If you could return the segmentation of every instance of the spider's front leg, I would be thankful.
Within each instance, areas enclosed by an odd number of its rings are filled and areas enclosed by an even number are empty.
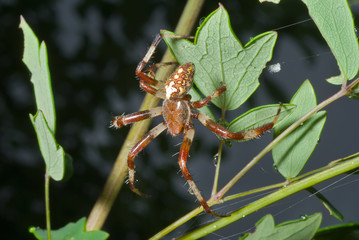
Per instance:
[[[136,144],[130,151],[128,155],[127,164],[128,162],[129,180],[129,186],[132,191],[139,195],[143,197],[147,197],[146,195],[141,193],[135,186],[135,170],[134,159],[138,154],[141,151],[155,138],[167,128],[166,124],[163,122],[158,125],[152,129],[139,140]]]
[[[194,130],[192,122],[188,122],[184,130],[184,137],[183,142],[180,149],[178,162],[181,169],[183,175],[186,179],[190,187],[190,190],[197,198],[206,212],[215,216],[222,217],[229,216],[227,215],[223,215],[213,212],[210,208],[207,203],[204,199],[199,190],[194,182],[190,173],[188,169],[187,168],[187,159],[189,154],[189,150],[192,143],[195,131]]]

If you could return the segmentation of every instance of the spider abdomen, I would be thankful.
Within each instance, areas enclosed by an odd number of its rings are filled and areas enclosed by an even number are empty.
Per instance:
[[[171,135],[175,136],[182,132],[183,128],[190,120],[190,107],[187,101],[177,100],[172,100],[166,99],[163,103],[163,116],[167,126],[168,130],[168,131]]]
[[[167,99],[176,99],[184,97],[188,92],[191,88],[193,83],[193,79],[195,68],[193,63],[186,63],[179,66],[168,79],[165,86],[166,98]]]

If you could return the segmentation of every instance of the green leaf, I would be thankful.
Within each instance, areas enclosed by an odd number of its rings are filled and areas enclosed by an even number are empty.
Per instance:
[[[324,228],[318,230],[314,237],[315,240],[335,240],[342,239],[359,240],[359,223],[347,223],[345,224],[337,225]]]
[[[55,109],[47,58],[46,44],[43,41],[39,47],[39,42],[36,36],[26,22],[22,16],[20,19],[20,28],[22,28],[24,35],[24,50],[23,61],[32,74],[31,81],[34,87],[36,102],[38,110],[35,116],[30,114],[30,118],[37,134],[40,150],[46,164],[46,168],[47,172],[53,179],[58,181],[63,179],[64,175],[65,158],[65,154],[61,146],[57,144],[55,139],[56,119]],[[71,162],[69,157],[67,162]]]
[[[48,65],[46,45],[43,41],[39,47],[39,42],[37,38],[22,16],[21,15],[20,22],[20,28],[22,28],[24,35],[24,50],[23,61],[28,68],[32,75],[31,77],[31,81],[34,87],[36,102],[38,110],[41,110],[45,116],[49,126],[52,132],[55,133],[56,129],[56,118],[55,111],[53,94],[52,92],[50,75]]]
[[[51,233],[51,239],[54,240],[103,240],[108,238],[109,234],[103,231],[94,231],[86,232],[86,219],[87,218],[83,217],[75,223],[69,223],[65,226],[57,230],[52,230]],[[33,235],[39,240],[46,240],[47,238],[47,231],[39,228],[31,227],[28,232],[35,234]]]
[[[327,0],[323,1],[317,0],[302,0],[307,6],[309,13],[329,46],[335,57],[339,66],[341,73],[346,79],[350,80],[358,74],[359,60],[359,55],[358,40],[355,33],[355,28],[353,18],[348,4],[346,0]]]
[[[345,82],[345,77],[342,75],[337,75],[339,76],[334,76],[326,79],[327,82],[334,85],[342,85],[343,83],[344,80]]]
[[[179,63],[183,63],[190,62],[194,63],[196,70],[194,77],[194,81],[198,89],[206,96],[222,86],[222,82],[228,87],[224,93],[212,100],[215,105],[224,110],[232,110],[236,109],[247,100],[250,95],[256,90],[259,85],[258,79],[267,62],[271,59],[273,49],[277,36],[277,32],[266,32],[255,37],[243,47],[231,29],[229,17],[227,12],[221,4],[218,9],[209,15],[198,29],[195,39],[193,43],[185,39],[169,37],[175,33],[167,31],[161,31],[169,48]]]
[[[278,170],[285,178],[289,179],[298,175],[311,155],[315,148],[326,120],[326,111],[319,111],[308,119],[274,147],[272,151],[274,162]],[[293,123],[317,105],[315,93],[313,88],[308,79],[306,80],[293,97],[289,103],[293,104],[297,106],[294,112],[286,119],[275,126],[274,131],[274,138],[277,136]]]
[[[270,105],[266,105],[251,109],[245,113],[233,120],[229,125],[228,129],[233,132],[243,132],[252,129],[258,128],[266,124],[271,123],[277,114],[279,106],[279,104],[274,104]],[[282,109],[278,118],[277,124],[292,113],[296,107],[295,105],[291,104],[283,104]],[[244,140],[239,140],[242,141]]]
[[[261,220],[257,222],[256,227],[256,231],[240,239],[251,240],[308,240],[312,239],[312,238],[319,227],[321,223],[322,217],[321,213],[317,213],[310,216],[300,219],[286,222],[276,226],[274,224],[274,220],[272,215],[268,215],[264,216]]]
[[[62,147],[57,144],[53,133],[49,127],[45,118],[42,111],[38,111],[35,116],[30,114],[30,120],[31,120],[36,132],[39,144],[40,150],[46,164],[47,172],[54,180],[59,181],[63,179],[64,175],[65,154]]]

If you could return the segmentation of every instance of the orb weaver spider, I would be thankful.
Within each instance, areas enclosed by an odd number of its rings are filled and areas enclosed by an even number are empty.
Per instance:
[[[259,136],[273,127],[277,120],[281,109],[281,104],[273,121],[261,127],[241,132],[231,132],[212,120],[211,118],[204,114],[197,111],[196,109],[201,108],[208,104],[211,100],[226,91],[226,87],[224,84],[203,100],[191,102],[191,97],[188,93],[192,86],[195,67],[193,63],[185,63],[179,66],[170,76],[165,83],[161,81],[156,80],[154,72],[156,68],[167,65],[177,64],[173,62],[159,63],[153,65],[147,69],[144,69],[155,51],[157,46],[163,37],[161,34],[158,34],[143,59],[138,65],[136,69],[136,74],[140,81],[140,88],[153,95],[164,100],[162,106],[130,114],[112,117],[112,126],[117,128],[146,119],[158,116],[163,115],[164,121],[153,128],[139,140],[129,152],[127,161],[128,165],[129,186],[132,191],[141,196],[145,196],[135,186],[135,171],[134,158],[154,139],[166,129],[173,137],[183,133],[183,141],[179,153],[178,163],[182,172],[190,187],[190,189],[196,197],[206,212],[215,216],[223,217],[229,215],[223,215],[212,211],[194,182],[190,173],[187,167],[187,160],[195,132],[191,118],[197,119],[207,128],[222,138],[239,140],[244,139],[251,139]],[[172,36],[175,38],[182,38],[178,36]]]

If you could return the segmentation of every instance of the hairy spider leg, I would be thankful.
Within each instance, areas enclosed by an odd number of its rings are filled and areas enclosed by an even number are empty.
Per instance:
[[[143,70],[147,64],[154,52],[158,44],[162,38],[160,34],[157,34],[155,38],[145,56],[142,60],[138,65],[136,69],[136,75],[142,80],[147,83],[151,85],[157,85],[158,81],[146,74]]]
[[[150,118],[156,117],[157,116],[162,115],[162,107],[156,107],[151,109],[137,112],[125,115],[117,116],[113,117],[112,120],[112,126],[116,128],[119,128],[126,125],[140,121]]]
[[[261,135],[265,132],[271,129],[277,121],[282,107],[282,104],[280,104],[278,111],[275,117],[272,122],[258,128],[252,129],[242,132],[232,132],[226,129],[220,125],[216,123],[206,115],[205,114],[193,111],[191,113],[191,117],[198,119],[201,123],[213,132],[222,137],[226,139],[242,140],[243,139],[252,139]]]
[[[143,197],[147,197],[148,196],[144,194],[139,191],[135,186],[135,170],[134,159],[138,154],[140,152],[155,138],[167,128],[166,124],[163,122],[153,128],[139,140],[136,144],[130,151],[128,155],[127,164],[128,162],[129,180],[129,185],[131,190],[137,194]]]
[[[226,89],[226,87],[224,84],[222,87],[216,90],[211,94],[202,100],[196,101],[191,103],[192,107],[197,108],[201,108],[206,105],[214,98],[218,96],[223,93]]]
[[[222,217],[224,217],[228,215],[223,215],[213,212],[210,208],[207,203],[204,199],[199,190],[194,182],[190,173],[188,169],[187,168],[187,159],[189,154],[189,150],[191,146],[194,137],[195,131],[193,127],[193,125],[191,121],[189,121],[185,128],[183,132],[184,136],[184,138],[180,149],[178,163],[182,172],[183,175],[186,179],[190,187],[190,191],[194,194],[206,212],[215,216]]]

